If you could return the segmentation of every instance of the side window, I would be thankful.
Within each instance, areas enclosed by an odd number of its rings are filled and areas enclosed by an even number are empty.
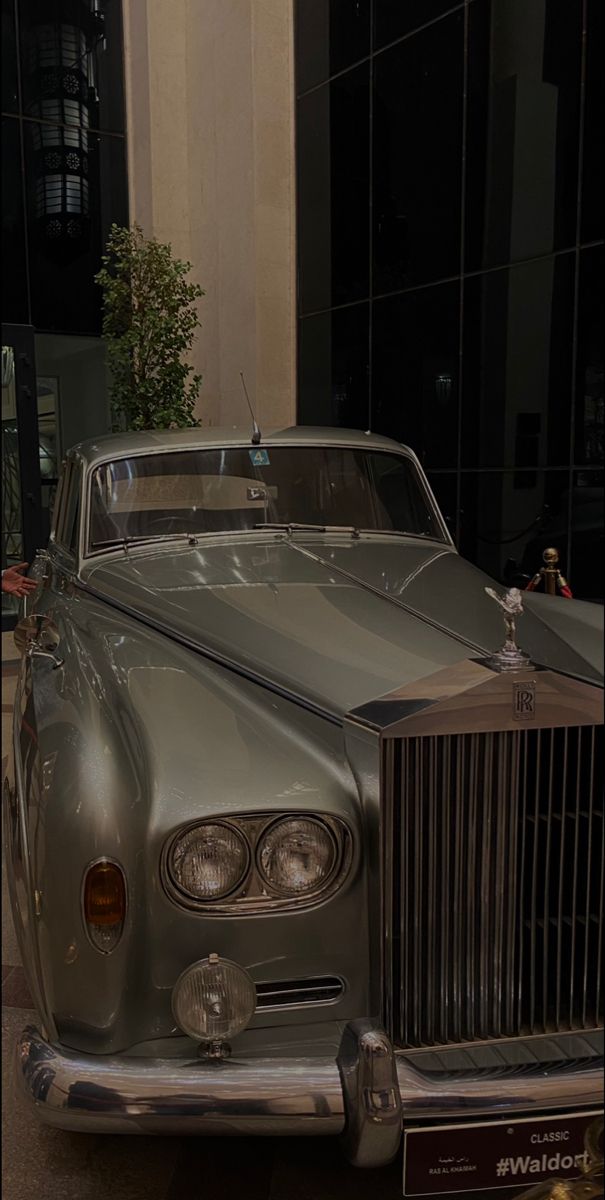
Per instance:
[[[62,511],[67,490],[67,481],[71,463],[64,461],[61,467],[59,482],[56,493],[52,516],[51,529],[51,541],[58,541]]]
[[[67,465],[65,479],[62,490],[63,496],[57,521],[56,541],[59,545],[73,554],[77,554],[79,523],[81,473],[77,464],[71,460]]]
[[[70,524],[66,526],[65,535],[65,543],[68,549],[76,556],[78,551],[79,516],[80,510],[79,474],[76,474],[76,485],[73,489],[72,495],[74,496],[75,500],[69,515]]]

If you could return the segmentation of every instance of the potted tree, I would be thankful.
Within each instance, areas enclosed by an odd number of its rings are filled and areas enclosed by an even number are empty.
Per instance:
[[[202,378],[186,360],[199,323],[196,302],[204,293],[199,285],[188,280],[191,264],[173,257],[171,246],[145,237],[140,225],[134,224],[130,229],[112,225],[101,269],[95,278],[103,291],[103,330],[111,376],[111,405],[115,429],[135,430],[175,428],[200,425],[194,414]]]

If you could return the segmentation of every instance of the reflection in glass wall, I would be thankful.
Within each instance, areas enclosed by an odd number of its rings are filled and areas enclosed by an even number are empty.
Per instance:
[[[26,545],[34,537],[46,541],[62,455],[71,444],[109,431],[106,375],[101,332],[101,293],[94,280],[112,223],[128,224],[121,0],[2,0],[3,63],[2,216],[3,235],[2,316],[10,342],[10,326],[34,326],[39,434],[38,456],[30,445],[21,480],[19,476],[17,411],[12,411],[3,355],[3,557],[13,561],[23,559],[21,493],[42,493],[42,527],[33,531],[26,522]],[[35,480],[24,477],[37,469]]]
[[[16,396],[15,363],[13,346],[3,346],[2,351],[2,568],[23,561],[22,522]],[[16,612],[18,607],[16,599],[2,592],[2,614]]]
[[[535,573],[549,538],[557,547],[576,596],[603,600],[602,541],[604,411],[603,376],[603,4],[596,0],[471,0],[377,0],[370,8],[337,0],[296,0],[299,320],[299,421],[371,428],[407,443],[418,453],[464,554],[503,581]]]
[[[111,223],[127,224],[127,198],[120,0],[4,0],[3,25],[12,41],[6,52],[12,63],[14,79],[3,95],[3,241],[11,270],[3,282],[3,322],[33,324],[36,329],[101,334],[100,293],[94,281]]]

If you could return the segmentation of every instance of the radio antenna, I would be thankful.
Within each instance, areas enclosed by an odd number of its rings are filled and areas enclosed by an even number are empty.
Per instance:
[[[246,385],[243,372],[240,370],[240,376],[245,396],[252,420],[253,426],[253,431],[251,441],[254,446],[260,444],[261,438],[261,432],[258,426],[252,406]]]

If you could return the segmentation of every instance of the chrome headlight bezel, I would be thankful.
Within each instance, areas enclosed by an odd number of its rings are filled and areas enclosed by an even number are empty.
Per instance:
[[[265,887],[274,894],[293,900],[299,900],[322,891],[328,887],[338,865],[338,844],[333,832],[321,816],[314,814],[281,815],[267,825],[259,835],[255,849],[255,865]],[[294,892],[289,889],[285,889],[270,879],[262,864],[262,854],[263,844],[270,835],[284,825],[294,823],[303,820],[314,823],[327,835],[331,843],[333,856],[331,866],[324,880],[314,888],[307,891]]]
[[[160,863],[160,877],[167,896],[181,909],[220,916],[250,915],[270,911],[281,912],[315,906],[326,902],[341,888],[349,874],[352,865],[354,844],[351,829],[344,819],[323,812],[283,811],[261,812],[225,817],[208,816],[200,820],[189,822],[173,832],[163,845]],[[280,891],[265,880],[257,865],[257,850],[265,834],[281,820],[314,819],[324,826],[334,842],[335,852],[334,862],[329,875],[319,887],[307,893],[289,895]],[[177,842],[184,836],[200,826],[224,824],[243,837],[248,847],[249,859],[247,872],[238,885],[227,896],[212,900],[200,900],[184,893],[174,881],[170,867],[172,853]]]
[[[167,861],[167,867],[173,886],[177,892],[189,901],[213,904],[215,900],[225,900],[234,893],[240,890],[244,884],[250,870],[250,845],[245,836],[229,822],[221,819],[216,819],[193,823],[179,831],[172,841]],[[184,841],[191,835],[204,828],[217,828],[225,830],[240,843],[243,854],[243,866],[238,876],[230,886],[214,898],[197,896],[186,888],[178,878],[174,860],[176,853]]]

